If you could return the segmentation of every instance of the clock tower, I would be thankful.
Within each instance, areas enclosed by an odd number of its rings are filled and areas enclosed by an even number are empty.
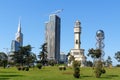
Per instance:
[[[80,37],[81,33],[81,23],[78,19],[75,23],[74,30],[74,48],[70,50],[70,55],[68,57],[68,61],[70,61],[69,58],[70,60],[70,56],[74,56],[75,60],[80,62],[81,66],[81,67],[85,66],[86,58],[84,55],[84,49],[81,49],[80,45],[81,45]],[[72,66],[72,61],[68,63],[68,66]]]
[[[74,49],[80,49],[80,45],[81,43],[80,39],[81,29],[81,25],[80,21],[77,20],[75,23],[74,32]]]

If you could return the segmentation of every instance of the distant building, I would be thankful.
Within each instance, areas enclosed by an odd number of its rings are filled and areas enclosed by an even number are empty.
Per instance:
[[[60,55],[60,63],[66,63],[67,61],[67,55],[63,52],[61,52]]]
[[[48,58],[50,60],[57,60],[55,61],[59,62],[60,56],[60,24],[61,20],[60,22],[60,17],[56,16],[58,15],[53,14],[49,16],[49,20],[46,24],[45,29],[45,34],[46,38],[45,39],[47,44]]]
[[[15,39],[16,40],[12,40],[11,47],[11,52],[17,52],[20,48],[18,47],[23,46],[23,34],[21,32],[21,23],[19,19],[18,30],[16,34]]]

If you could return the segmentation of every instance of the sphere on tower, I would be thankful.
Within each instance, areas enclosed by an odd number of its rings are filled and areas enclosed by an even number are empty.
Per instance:
[[[96,33],[96,38],[98,39],[102,39],[103,41],[104,37],[104,31],[102,30],[98,30]]]

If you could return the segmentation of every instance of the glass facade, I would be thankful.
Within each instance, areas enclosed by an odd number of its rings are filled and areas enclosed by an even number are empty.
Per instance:
[[[12,40],[11,49],[12,52],[16,52],[20,49],[19,46],[20,48],[20,43],[15,40]]]
[[[49,22],[46,23],[46,28],[45,26],[46,30],[45,28],[45,33],[46,39],[45,37],[47,44],[48,58],[48,59],[52,59],[57,61],[58,62],[59,62],[60,56],[60,19],[57,15],[53,14],[49,16],[51,17],[50,18]]]

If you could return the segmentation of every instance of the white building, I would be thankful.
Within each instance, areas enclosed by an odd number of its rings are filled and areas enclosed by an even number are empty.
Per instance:
[[[74,56],[74,57],[76,61],[80,61],[81,65],[81,67],[85,66],[86,58],[84,55],[84,49],[81,49],[80,47],[81,41],[80,40],[81,28],[81,24],[79,20],[78,19],[75,23],[74,30],[74,49],[71,49],[70,51],[70,55]],[[68,64],[68,66],[71,66],[72,65],[72,61],[69,63]],[[69,55],[68,57],[68,61],[69,61],[70,57]]]

